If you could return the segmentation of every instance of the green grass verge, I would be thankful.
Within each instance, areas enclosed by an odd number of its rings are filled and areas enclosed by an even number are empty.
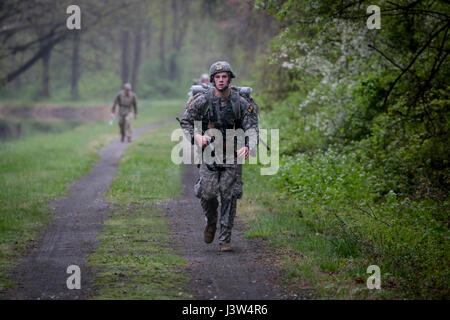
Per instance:
[[[97,151],[111,140],[117,137],[118,129],[116,125],[110,126],[105,122],[86,123],[76,128],[59,134],[36,134],[16,141],[0,143],[0,292],[14,285],[9,279],[11,270],[17,264],[17,258],[26,253],[26,249],[37,237],[41,229],[51,218],[50,209],[46,203],[67,194],[67,185],[85,175],[98,158]],[[172,117],[178,114],[183,105],[183,101],[158,101],[160,102],[142,103],[138,120],[134,123],[134,127]]]
[[[187,292],[186,277],[180,269],[187,263],[169,246],[170,238],[167,220],[163,217],[161,209],[157,207],[157,203],[180,195],[182,167],[172,163],[170,159],[170,150],[175,143],[170,141],[170,132],[179,126],[176,122],[157,128],[143,135],[128,148],[121,160],[119,168],[107,194],[108,201],[113,204],[104,228],[99,237],[101,243],[95,254],[89,256],[89,264],[97,271],[94,284],[98,289],[98,295],[93,299],[181,299],[192,298]]]
[[[279,264],[285,271],[285,280],[287,284],[296,285],[300,288],[307,282],[307,287],[313,288],[316,292],[316,297],[323,299],[403,299],[422,297],[407,286],[401,285],[400,279],[401,265],[396,269],[386,263],[388,258],[375,250],[363,248],[368,245],[366,238],[362,235],[355,240],[354,234],[344,226],[337,235],[324,227],[328,223],[320,220],[328,218],[331,222],[336,212],[345,217],[350,214],[340,203],[332,202],[325,206],[323,200],[315,199],[314,203],[309,203],[297,199],[288,192],[280,192],[279,175],[271,176],[260,176],[259,171],[259,166],[244,166],[244,196],[239,205],[239,215],[247,224],[246,237],[260,237],[276,250]],[[366,273],[367,267],[374,264],[381,267],[381,290],[369,290],[366,285],[367,278],[371,275]],[[375,226],[373,221],[368,220],[366,226],[378,231],[381,226]],[[395,250],[387,246],[386,250]],[[428,297],[434,293],[427,292]],[[411,253],[415,252],[410,248]],[[334,227],[339,228],[339,224]]]

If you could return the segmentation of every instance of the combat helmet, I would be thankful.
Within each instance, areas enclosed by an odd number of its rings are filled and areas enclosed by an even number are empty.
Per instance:
[[[233,72],[231,67],[229,63],[225,61],[216,61],[218,62],[213,63],[210,68],[210,82],[213,83],[213,78],[215,74],[222,72],[227,72],[229,73],[231,78],[235,78],[235,74]]]
[[[208,74],[204,73],[203,73],[200,78],[201,82],[206,81],[210,78],[209,77]]]

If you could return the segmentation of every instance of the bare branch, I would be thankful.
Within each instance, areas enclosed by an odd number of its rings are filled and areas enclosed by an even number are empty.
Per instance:
[[[390,62],[396,67],[402,71],[404,71],[404,69],[394,61],[374,46],[370,44],[369,43],[368,47],[373,49],[379,53]]]
[[[393,82],[389,88],[383,103],[383,108],[386,107],[387,102],[390,95],[397,83],[401,78],[413,65],[417,59],[424,51],[430,44],[432,40],[444,30],[448,28],[450,24],[448,21],[447,24],[440,28],[440,29],[430,36],[428,40],[416,54],[412,60],[410,62],[397,77]]]

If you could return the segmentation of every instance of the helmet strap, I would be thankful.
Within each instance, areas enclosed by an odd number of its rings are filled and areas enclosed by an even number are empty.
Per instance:
[[[224,88],[220,89],[217,88],[216,83],[213,79],[213,84],[216,89],[220,92],[225,92],[230,86],[231,80],[231,76],[229,72],[229,79],[228,83]]]
[[[228,85],[221,89],[218,89],[215,85],[214,83],[215,88],[219,91],[221,92],[225,92],[229,87],[229,85]]]

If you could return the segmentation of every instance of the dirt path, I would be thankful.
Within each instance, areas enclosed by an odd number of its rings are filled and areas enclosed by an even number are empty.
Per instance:
[[[93,253],[97,245],[97,236],[101,230],[108,211],[109,205],[102,195],[107,191],[117,169],[120,157],[128,145],[127,143],[121,143],[116,139],[100,151],[100,159],[93,167],[88,175],[69,186],[69,195],[49,203],[53,210],[53,220],[42,233],[42,237],[36,242],[36,246],[32,248],[30,254],[24,258],[14,272],[13,279],[18,283],[18,287],[8,291],[4,298],[9,299],[86,299],[93,295],[90,285],[92,273],[87,264],[87,258],[89,254]],[[66,272],[68,265],[78,265],[81,270],[81,290],[71,290],[67,289],[66,281],[69,276]],[[144,132],[174,120],[168,119],[134,130],[134,140]]]
[[[98,244],[97,237],[107,216],[109,205],[102,195],[107,191],[117,169],[120,157],[128,145],[117,139],[100,151],[100,159],[93,167],[88,175],[69,186],[69,195],[49,203],[53,210],[53,221],[42,231],[42,236],[31,250],[29,255],[24,257],[14,272],[13,279],[18,283],[18,287],[7,291],[4,298],[9,299],[88,299],[94,295],[91,283],[93,276],[92,270],[87,265],[87,257],[94,252]],[[204,219],[198,199],[194,197],[192,187],[198,176],[198,169],[193,166],[186,166],[183,178],[183,196],[161,204],[171,224],[173,243],[188,261],[186,272],[191,276],[190,290],[196,299],[296,299],[308,297],[308,293],[303,297],[296,296],[279,285],[280,271],[273,264],[268,250],[264,248],[260,239],[243,239],[243,225],[238,216],[233,231],[233,252],[219,253],[217,239],[209,246],[203,242]],[[67,290],[66,281],[69,276],[66,272],[68,265],[78,265],[81,270],[81,290]],[[134,130],[134,138],[153,128],[173,120],[167,120]]]
[[[199,201],[193,194],[193,186],[198,177],[198,170],[195,166],[187,165],[183,179],[183,197],[161,204],[165,209],[166,215],[171,222],[171,230],[174,238],[173,243],[188,261],[187,273],[191,276],[190,286],[191,292],[196,299],[239,299],[298,299],[307,297],[310,293],[305,293],[305,297],[299,297],[291,293],[287,293],[286,289],[279,285],[280,271],[271,263],[271,259],[268,255],[269,251],[263,247],[262,242],[257,239],[243,239],[243,225],[237,216],[232,236],[233,251],[222,253],[218,250],[217,237],[212,244],[204,244],[203,239],[204,218]]]

